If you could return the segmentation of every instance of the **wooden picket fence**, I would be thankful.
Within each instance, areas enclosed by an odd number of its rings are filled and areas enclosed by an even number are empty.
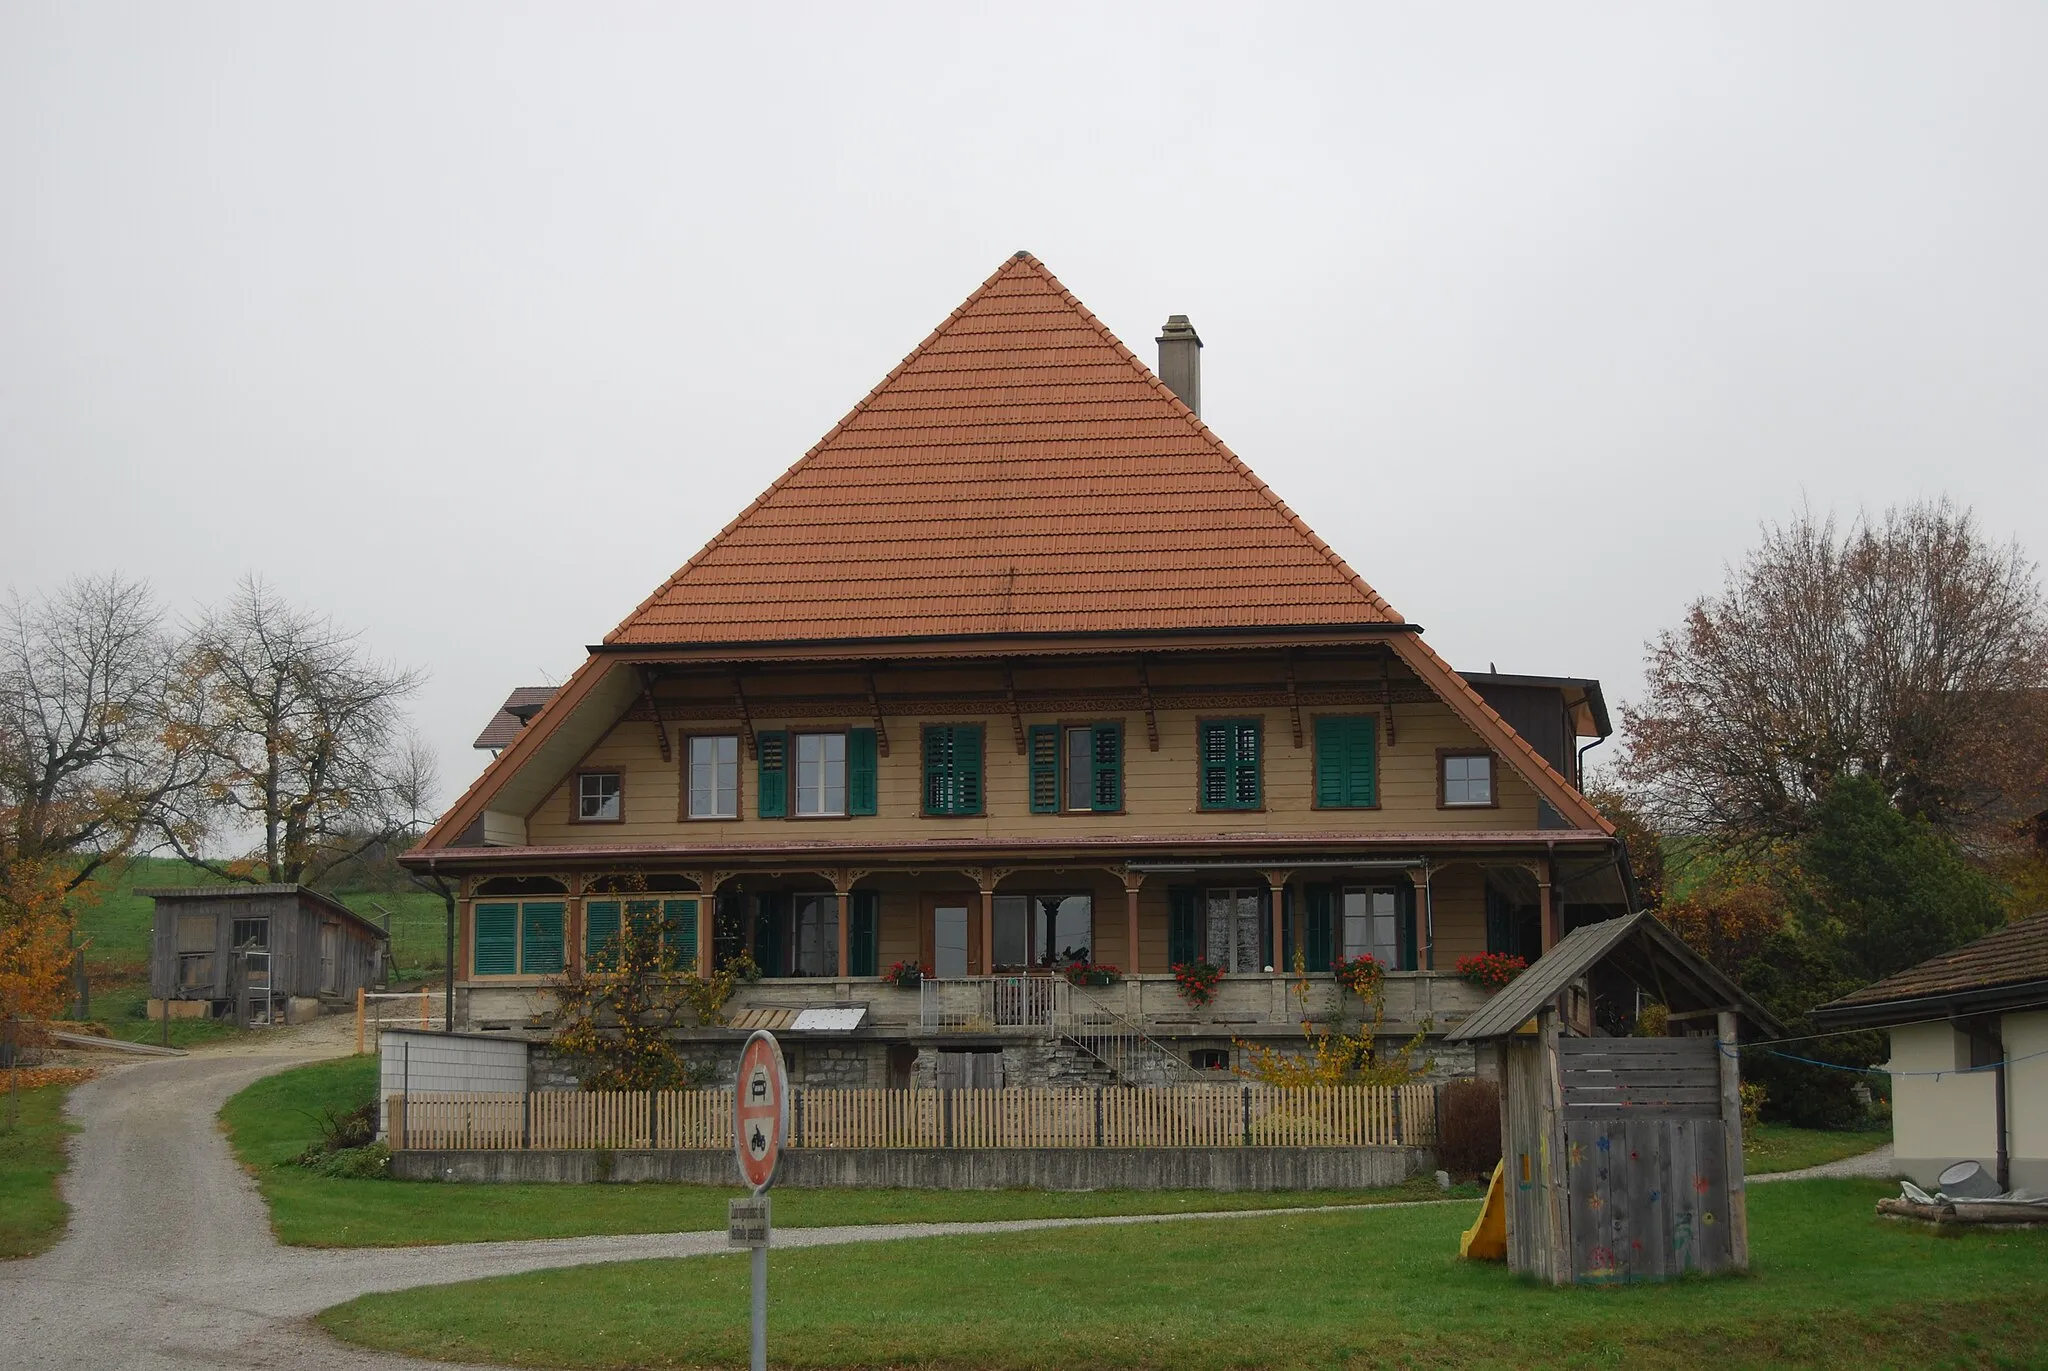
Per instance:
[[[950,1090],[796,1088],[792,1093],[790,1146],[802,1148],[1126,1148],[1270,1146],[1427,1146],[1437,1141],[1436,1087],[1418,1084],[1395,1087],[1313,1087],[1292,1089],[1246,1085],[962,1089]],[[611,1149],[712,1150],[733,1147],[731,1090],[391,1095],[388,1138],[395,1149]]]

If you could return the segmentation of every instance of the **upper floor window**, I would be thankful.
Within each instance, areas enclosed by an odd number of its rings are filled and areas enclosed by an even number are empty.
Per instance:
[[[800,816],[838,816],[846,814],[846,733],[800,733],[796,737],[796,813]]]
[[[1256,810],[1262,807],[1261,774],[1261,725],[1258,720],[1234,720],[1204,721],[1198,725],[1200,780],[1200,808],[1214,810]]]
[[[738,817],[738,773],[739,739],[732,735],[690,737],[688,744],[688,817],[692,819],[730,819]]]
[[[1033,725],[1029,731],[1030,785],[1031,810],[1035,813],[1113,813],[1122,810],[1122,728],[1118,723],[1075,725]]]
[[[871,728],[792,733],[779,729],[756,733],[757,781],[757,811],[760,818],[821,817],[876,814],[878,734]]]
[[[977,815],[983,813],[983,730],[980,724],[926,725],[922,731],[923,789],[923,813],[936,816]]]
[[[1442,807],[1490,807],[1496,804],[1494,777],[1494,758],[1490,752],[1463,752],[1447,751],[1439,754],[1440,779],[1439,802]]]
[[[582,822],[619,822],[622,818],[622,778],[618,772],[581,772],[577,779],[577,819]]]
[[[1315,808],[1371,808],[1377,806],[1377,717],[1372,715],[1317,717],[1314,733]]]

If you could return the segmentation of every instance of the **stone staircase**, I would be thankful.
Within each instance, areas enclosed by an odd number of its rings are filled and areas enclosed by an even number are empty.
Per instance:
[[[1104,1066],[1119,1085],[1167,1086],[1213,1082],[1215,1074],[1194,1069],[1181,1055],[1162,1045],[1093,990],[1073,987],[1060,1026],[1060,1037]]]

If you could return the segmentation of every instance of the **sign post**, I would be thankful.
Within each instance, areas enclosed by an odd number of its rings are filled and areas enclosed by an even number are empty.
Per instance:
[[[789,1093],[785,1064],[777,1041],[770,1032],[756,1031],[748,1040],[741,1054],[735,1086],[735,1155],[743,1181],[752,1189],[749,1198],[729,1201],[728,1246],[752,1249],[751,1371],[766,1371],[767,1254],[771,1233],[770,1188],[787,1131]]]

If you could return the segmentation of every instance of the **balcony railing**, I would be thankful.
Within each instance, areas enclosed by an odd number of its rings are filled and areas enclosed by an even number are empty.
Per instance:
[[[985,977],[926,979],[919,984],[919,1024],[924,1031],[993,1031],[1007,1029],[1052,1029],[1060,1012],[1066,983],[1050,977],[999,976]]]

